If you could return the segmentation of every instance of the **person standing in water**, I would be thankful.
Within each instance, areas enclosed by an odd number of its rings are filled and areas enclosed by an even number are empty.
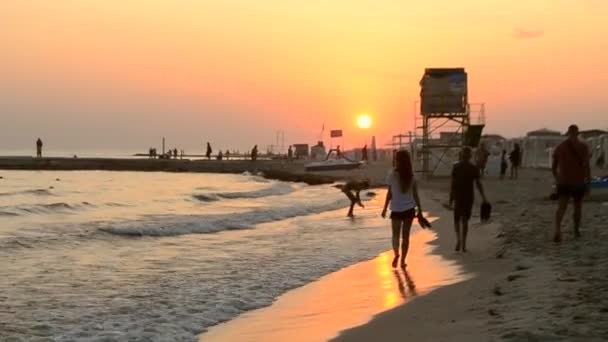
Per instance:
[[[392,246],[394,253],[394,258],[392,262],[393,269],[397,267],[400,257],[402,269],[406,267],[406,258],[409,247],[409,238],[411,226],[413,221],[416,216],[416,206],[418,210],[418,216],[422,216],[422,211],[416,183],[414,178],[413,169],[409,152],[405,150],[401,150],[396,152],[394,160],[394,168],[389,174],[386,181],[388,186],[386,198],[381,216],[385,219],[388,206],[390,202],[391,215],[390,213],[392,232]],[[400,252],[400,235],[401,237],[401,255]]]
[[[369,188],[370,184],[368,180],[360,181],[356,181],[352,180],[354,181],[349,181],[343,185],[338,186],[351,202],[347,216],[350,217],[354,217],[353,211],[355,204],[357,204],[364,209],[364,206],[361,201],[360,196],[360,191]]]
[[[36,142],[37,156],[38,158],[42,157],[42,151],[43,143],[41,139],[39,137]]]
[[[474,185],[476,185],[483,199],[484,203],[487,201],[482,184],[480,180],[480,172],[478,167],[471,163],[472,152],[470,147],[464,147],[460,154],[460,161],[454,165],[452,172],[451,188],[449,201],[454,210],[454,224],[457,240],[455,250],[458,251],[466,252],[466,242],[468,230],[468,223],[472,213],[472,209],[474,201]]]

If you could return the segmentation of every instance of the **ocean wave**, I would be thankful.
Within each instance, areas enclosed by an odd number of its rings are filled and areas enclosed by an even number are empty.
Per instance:
[[[27,195],[48,196],[52,196],[53,194],[50,190],[46,189],[31,189],[29,190],[20,191],[8,192],[0,192],[0,197],[8,196],[23,195]]]
[[[89,208],[95,207],[95,205],[89,202],[84,201],[76,204],[72,204],[64,202],[60,202],[36,204],[9,206],[0,207],[0,216],[13,216],[36,215],[40,215],[58,213],[66,213],[75,212]]]
[[[284,183],[276,183],[269,187],[257,190],[248,191],[232,192],[224,192],[208,193],[194,194],[193,198],[203,202],[207,202],[216,201],[224,199],[255,198],[259,198],[263,197],[272,196],[285,195],[293,192],[294,188],[290,184]]]
[[[190,234],[199,234],[214,233],[227,230],[233,230],[250,229],[259,224],[267,223],[305,215],[316,214],[327,211],[343,208],[347,204],[345,200],[336,200],[331,202],[272,208],[267,208],[241,213],[237,215],[231,214],[179,217],[158,218],[152,221],[135,221],[109,227],[103,227],[99,230],[112,234],[127,236],[172,236]]]

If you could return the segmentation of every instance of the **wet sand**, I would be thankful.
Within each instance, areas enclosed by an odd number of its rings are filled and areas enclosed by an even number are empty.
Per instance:
[[[434,232],[416,228],[411,237],[411,252],[408,258],[409,267],[405,270],[391,268],[392,251],[384,252],[374,259],[347,267],[337,272],[328,275],[315,282],[289,292],[278,299],[272,306],[244,314],[237,319],[212,328],[206,334],[202,335],[200,341],[263,341],[267,342],[290,341],[325,341],[336,336],[343,329],[365,323],[373,316],[424,295],[436,288],[465,280],[471,275],[464,274],[454,261],[450,261],[431,253],[435,246],[428,244],[437,238]]]
[[[438,235],[433,253],[462,266],[466,274],[474,274],[472,278],[439,288],[427,294],[415,297],[372,317],[365,318],[350,307],[368,306],[367,315],[378,309],[362,300],[368,294],[384,291],[378,282],[361,282],[364,289],[351,292],[362,296],[350,297],[332,290],[333,285],[323,281],[290,293],[266,310],[284,312],[261,317],[299,317],[329,300],[320,293],[332,294],[328,303],[335,303],[335,297],[345,297],[350,305],[340,303],[341,313],[307,316],[306,323],[300,327],[295,324],[286,326],[290,337],[297,336],[307,341],[324,340],[332,336],[329,329],[345,329],[334,341],[384,341],[403,340],[430,341],[608,341],[608,199],[596,194],[585,202],[581,240],[575,240],[571,231],[571,207],[567,213],[564,223],[564,240],[559,246],[550,241],[556,203],[547,199],[551,191],[552,178],[549,170],[522,170],[519,180],[501,180],[491,177],[485,179],[486,192],[493,205],[493,217],[490,223],[480,224],[478,214],[479,203],[475,205],[469,236],[469,251],[463,254],[455,252],[451,214],[444,206],[447,199],[448,179],[435,179],[430,182],[420,182],[424,208],[442,218],[433,223],[433,229]],[[255,337],[281,335],[281,324],[274,324],[272,330],[258,331],[255,318],[245,318],[246,324],[233,326],[232,333],[252,333]],[[373,267],[355,266],[343,272],[353,272],[353,279],[368,279],[374,272]],[[411,277],[418,283],[414,262],[410,262]],[[387,172],[377,167],[375,178],[381,179]],[[307,295],[300,298],[296,291],[301,291]],[[270,321],[259,323],[268,328]],[[360,177],[352,174],[338,177]],[[313,298],[325,298],[321,303]],[[348,320],[341,317],[350,316]],[[348,323],[352,328],[346,329]]]
[[[594,195],[585,202],[582,228],[583,238],[574,241],[570,207],[564,222],[564,241],[557,246],[550,240],[556,203],[547,199],[551,191],[552,178],[549,170],[523,170],[519,180],[501,180],[488,178],[484,181],[489,199],[493,202],[493,224],[477,224],[470,232],[469,252],[465,254],[450,252],[454,239],[448,228],[439,231],[438,252],[452,259],[459,260],[467,271],[477,275],[470,280],[441,288],[426,296],[380,315],[367,324],[344,332],[336,341],[398,340],[402,339],[427,341],[608,341],[608,205],[604,196]],[[423,185],[423,193],[430,194],[432,207],[446,201],[449,180],[436,180]]]

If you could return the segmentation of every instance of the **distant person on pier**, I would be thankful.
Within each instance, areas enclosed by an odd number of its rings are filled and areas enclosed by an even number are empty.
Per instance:
[[[258,148],[256,144],[251,151],[251,159],[252,161],[256,161],[258,156]]]
[[[39,137],[36,142],[37,156],[38,158],[42,157],[42,151],[43,143],[41,139]]]
[[[468,223],[471,217],[474,200],[474,186],[476,185],[484,203],[488,203],[486,198],[483,186],[480,180],[480,172],[479,168],[471,163],[472,152],[470,147],[464,147],[460,154],[460,161],[454,165],[452,172],[451,186],[449,202],[454,211],[454,224],[457,240],[455,250],[458,251],[466,252],[466,245],[468,229]]]
[[[227,149],[225,152],[225,159],[228,160],[229,160],[230,156],[230,151]]]
[[[514,143],[514,149],[510,152],[509,158],[511,165],[511,173],[510,178],[513,179],[517,179],[518,177],[518,171],[520,167],[521,163],[522,153],[520,147],[518,143]]]
[[[211,146],[209,142],[207,142],[206,151],[206,156],[209,161],[211,158],[212,150]]]
[[[293,152],[291,144],[288,148],[287,158],[290,163],[293,159]]]
[[[176,148],[175,147],[173,151],[174,159],[177,159],[178,157],[178,149]]]
[[[365,144],[361,151],[362,157],[362,161],[368,161],[368,154],[367,145]]]
[[[217,155],[216,159],[219,161],[221,161],[223,158],[223,154],[221,150],[220,150]]]
[[[480,173],[479,174],[480,178],[483,178],[490,153],[488,151],[485,145],[485,143],[480,143],[479,147],[477,148],[475,156],[475,160],[476,164],[479,169]]]

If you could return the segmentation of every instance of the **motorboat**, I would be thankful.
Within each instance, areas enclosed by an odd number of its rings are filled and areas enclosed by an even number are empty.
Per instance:
[[[306,171],[322,171],[341,170],[345,170],[354,169],[359,167],[364,163],[357,161],[352,161],[345,158],[341,158],[337,159],[326,159],[328,160],[314,162],[304,165]]]

